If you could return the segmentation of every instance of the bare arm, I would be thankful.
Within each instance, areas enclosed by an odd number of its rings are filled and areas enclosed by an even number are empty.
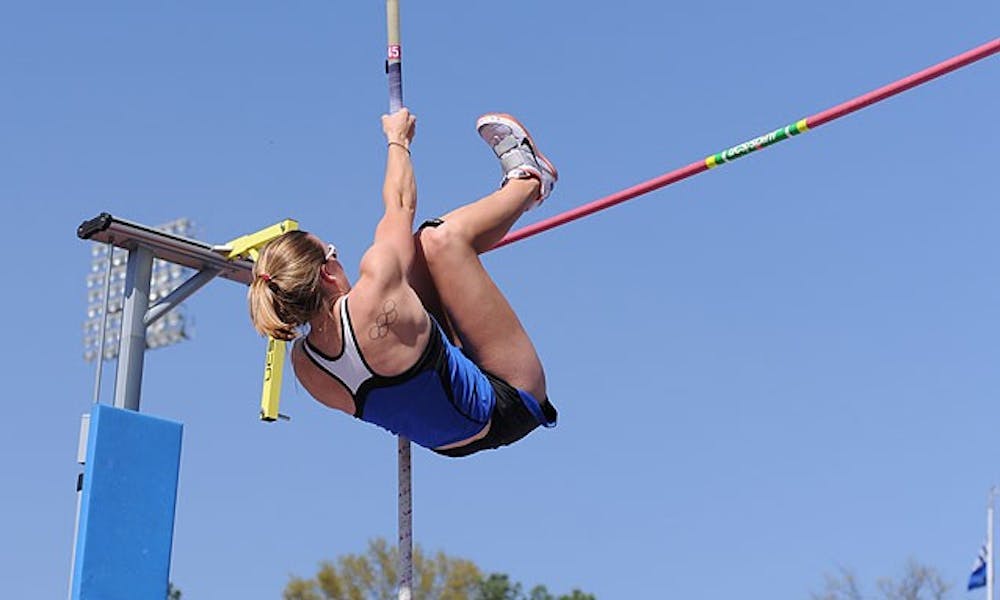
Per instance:
[[[385,213],[376,228],[374,243],[362,263],[362,272],[368,271],[393,281],[384,282],[390,284],[400,280],[409,271],[415,255],[415,249],[412,232],[417,200],[416,183],[408,148],[414,134],[415,118],[405,108],[393,114],[382,117],[383,130],[387,140],[387,161],[382,193]]]
[[[416,119],[407,109],[403,108],[395,114],[382,116],[383,129],[387,142],[387,162],[383,190],[386,213],[398,208],[408,209],[411,213],[415,210],[417,201],[415,179],[409,153],[409,147],[414,135]]]

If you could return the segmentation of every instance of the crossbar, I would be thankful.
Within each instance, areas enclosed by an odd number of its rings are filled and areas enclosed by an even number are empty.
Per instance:
[[[492,249],[496,249],[576,220],[685,179],[769,146],[864,108],[975,62],[1000,52],[1000,37],[982,45],[904,78],[787,126],[762,135],[660,176],[530,225],[510,233],[498,242]]]
[[[208,270],[217,270],[220,277],[248,285],[251,280],[252,262],[244,259],[229,260],[206,243],[163,231],[117,217],[105,212],[79,225],[77,234],[80,239],[109,243],[130,251],[140,246],[148,248],[153,254],[154,258],[160,259],[199,271]]]

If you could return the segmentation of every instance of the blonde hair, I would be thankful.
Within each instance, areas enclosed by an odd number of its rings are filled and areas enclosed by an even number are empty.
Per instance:
[[[264,245],[252,270],[252,280],[248,293],[249,312],[254,327],[259,333],[281,340],[289,341],[298,336],[298,327],[308,322],[321,311],[325,303],[320,287],[320,270],[324,263],[325,252],[322,247],[309,237],[307,232],[298,230],[285,233]]]

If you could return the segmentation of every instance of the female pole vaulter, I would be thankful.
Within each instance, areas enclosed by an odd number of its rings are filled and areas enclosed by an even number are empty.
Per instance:
[[[349,283],[334,246],[305,231],[289,231],[262,248],[254,267],[249,294],[250,317],[258,332],[280,340],[296,340],[290,354],[296,377],[317,401],[409,439],[442,455],[458,457],[511,444],[540,426],[553,427],[558,413],[548,400],[544,371],[531,340],[511,307],[478,258],[502,239],[522,214],[548,198],[558,177],[555,167],[539,152],[527,130],[511,115],[492,113],[478,119],[477,130],[499,159],[504,175],[500,188],[492,194],[425,223],[413,234],[417,195],[410,150],[417,120],[404,108],[381,118],[388,152],[383,194],[385,213],[375,230],[374,242],[361,258],[358,281]]]

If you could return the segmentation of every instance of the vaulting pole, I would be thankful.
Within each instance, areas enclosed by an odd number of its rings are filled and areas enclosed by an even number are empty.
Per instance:
[[[386,71],[388,78],[390,112],[395,112],[403,108],[402,92],[400,26],[399,7],[399,0],[386,0],[387,16],[387,48]]]
[[[411,600],[412,591],[412,490],[411,449],[409,439],[399,435],[398,442],[398,510],[399,600]],[[391,113],[403,109],[402,90],[399,0],[386,0],[387,24],[387,45],[386,72],[388,80],[389,108]]]
[[[978,47],[890,84],[821,112],[708,157],[650,180],[510,233],[496,244],[495,249],[573,221],[708,170],[827,123],[987,57],[1000,52],[1000,37]]]

